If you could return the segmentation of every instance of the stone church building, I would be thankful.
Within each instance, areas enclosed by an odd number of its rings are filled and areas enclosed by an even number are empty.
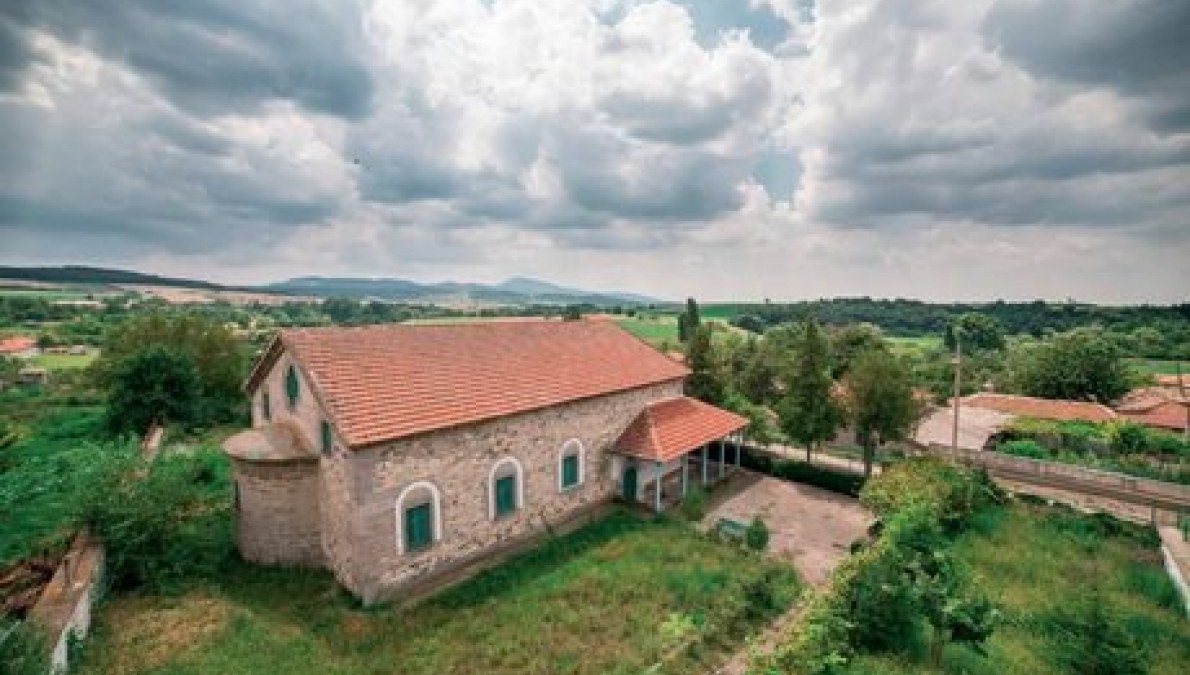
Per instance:
[[[585,321],[527,321],[280,330],[253,368],[245,387],[252,401],[252,427],[228,439],[223,446],[234,464],[238,546],[245,559],[263,563],[327,567],[343,585],[367,603],[401,598],[476,565],[496,553],[524,545],[551,528],[561,528],[619,499],[659,510],[678,501],[695,483],[717,479],[737,466],[744,418],[682,395],[687,368],[609,322]]]

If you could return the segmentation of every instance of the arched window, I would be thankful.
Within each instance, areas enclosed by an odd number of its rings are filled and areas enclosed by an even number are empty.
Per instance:
[[[325,420],[323,420],[320,425],[321,439],[321,451],[325,456],[329,456],[332,454],[333,446],[333,435],[331,425]]]
[[[582,443],[579,439],[573,438],[564,443],[559,451],[558,460],[558,480],[559,490],[563,491],[581,486],[585,478],[585,451]]]
[[[285,386],[288,403],[291,411],[295,409],[299,399],[300,393],[300,383],[295,366],[290,365],[286,371]]]
[[[419,481],[406,486],[398,495],[395,506],[396,516],[396,538],[398,554],[415,553],[430,547],[442,538],[441,496],[437,486],[427,481]]]
[[[503,458],[494,464],[489,475],[489,513],[491,520],[512,515],[524,505],[523,467],[516,458],[510,456]]]

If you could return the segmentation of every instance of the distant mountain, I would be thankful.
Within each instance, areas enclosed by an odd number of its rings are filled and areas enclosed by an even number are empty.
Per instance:
[[[332,297],[367,298],[395,301],[433,303],[469,301],[499,304],[572,304],[587,303],[600,305],[656,303],[660,301],[642,295],[584,291],[526,277],[515,277],[494,285],[474,283],[446,282],[423,284],[403,279],[389,278],[338,278],[302,277],[267,285],[260,289],[274,292]]]
[[[45,283],[70,284],[128,285],[132,284],[164,286],[213,290],[228,290],[229,287],[205,281],[168,277],[123,270],[83,266],[37,267],[14,267],[0,266],[0,279],[41,282]]]
[[[483,303],[509,305],[550,304],[563,305],[584,303],[605,306],[621,304],[647,304],[661,302],[647,296],[625,293],[591,292],[559,285],[527,277],[514,277],[498,284],[447,282],[425,284],[399,278],[358,278],[303,276],[261,286],[228,286],[201,280],[168,277],[123,270],[82,266],[40,267],[0,267],[0,279],[62,284],[113,285],[147,285],[218,291],[232,290],[292,295],[370,299],[431,304]]]

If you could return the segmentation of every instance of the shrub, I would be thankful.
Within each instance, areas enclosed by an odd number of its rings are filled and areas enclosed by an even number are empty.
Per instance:
[[[854,474],[829,469],[799,461],[789,460],[776,462],[772,467],[771,475],[787,480],[803,483],[834,492],[854,497],[859,495],[865,481],[864,477]]]
[[[1139,452],[1145,448],[1148,438],[1148,434],[1143,426],[1131,421],[1116,421],[1109,424],[1107,436],[1111,449],[1123,454],[1130,454]]]
[[[50,663],[48,657],[50,650],[43,636],[28,622],[20,623],[0,616],[0,675],[44,675],[50,671]]]
[[[1051,641],[1055,658],[1071,672],[1081,675],[1142,675],[1148,671],[1143,647],[1109,615],[1102,596],[1098,589],[1092,589],[1091,594],[1072,610],[1062,613],[1055,622],[1060,628],[1057,639]]]
[[[143,472],[131,472],[109,477],[106,485],[94,492],[86,510],[87,520],[106,543],[110,578],[113,584],[121,588],[147,587],[158,588],[168,587],[187,578],[215,573],[232,557],[230,482],[225,458],[212,448],[201,448],[190,455],[165,455]]]
[[[751,522],[745,530],[744,541],[748,548],[754,551],[761,552],[767,549],[770,538],[770,534],[766,524],[760,517],[754,517]]]
[[[997,450],[1005,454],[1034,459],[1045,459],[1048,452],[1035,441],[1027,439],[1020,439],[1003,442],[997,446]]]
[[[681,503],[681,512],[684,518],[690,521],[700,521],[705,516],[707,508],[707,494],[699,485],[687,493]]]
[[[899,512],[924,507],[940,522],[953,527],[962,527],[972,514],[986,506],[1003,502],[1004,494],[984,471],[975,471],[957,466],[937,457],[918,457],[888,467],[879,475],[869,480],[860,494],[861,503],[883,518]]]

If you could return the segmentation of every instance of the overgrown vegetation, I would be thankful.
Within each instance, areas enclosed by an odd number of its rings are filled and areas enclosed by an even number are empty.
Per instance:
[[[348,675],[383,672],[494,675],[641,673],[660,663],[656,673],[705,673],[738,648],[746,631],[762,625],[791,605],[799,589],[792,569],[782,563],[717,542],[682,523],[666,520],[651,523],[622,512],[549,542],[410,609],[386,608],[362,610],[342,593],[327,573],[269,569],[239,565],[182,594],[115,597],[100,613],[96,637],[86,649],[82,674],[103,675],[175,672],[193,675],[275,673]]]
[[[862,654],[911,655],[917,645],[929,643],[930,662],[939,662],[946,645],[955,642],[978,646],[988,639],[999,619],[999,612],[981,587],[975,585],[965,565],[948,551],[949,538],[964,528],[975,514],[1002,498],[986,476],[950,466],[933,459],[915,459],[900,463],[867,482],[860,500],[880,516],[883,528],[878,539],[851,556],[833,573],[828,587],[812,600],[794,634],[760,666],[762,672],[795,672],[817,674],[840,672]]]
[[[1190,485],[1190,443],[1170,432],[1149,429],[1128,420],[1115,420],[1103,423],[1075,421],[1053,421],[1017,417],[999,434],[996,449],[1002,453],[1034,459],[1059,462]]]

